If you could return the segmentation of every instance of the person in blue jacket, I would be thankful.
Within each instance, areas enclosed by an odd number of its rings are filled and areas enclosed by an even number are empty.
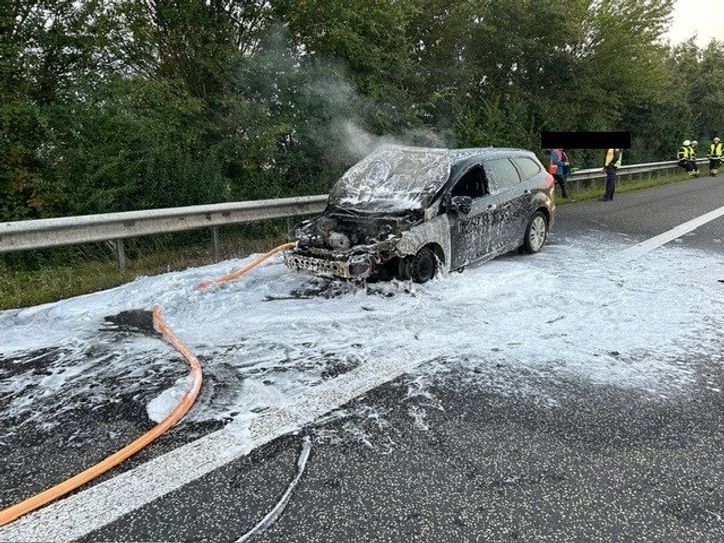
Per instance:
[[[550,163],[549,172],[553,175],[556,182],[561,188],[561,194],[563,198],[568,198],[566,184],[566,180],[570,172],[570,164],[565,149],[552,149],[550,152]]]

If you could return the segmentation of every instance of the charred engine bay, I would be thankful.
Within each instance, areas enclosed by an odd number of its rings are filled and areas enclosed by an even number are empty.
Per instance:
[[[298,240],[298,251],[312,255],[326,257],[340,257],[361,254],[371,255],[377,267],[377,274],[381,274],[383,265],[396,257],[395,246],[403,232],[422,222],[424,216],[420,210],[392,214],[386,213],[365,213],[332,207],[319,217],[303,222],[289,233]]]

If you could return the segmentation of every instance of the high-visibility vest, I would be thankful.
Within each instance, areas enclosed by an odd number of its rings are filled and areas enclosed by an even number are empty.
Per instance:
[[[682,160],[683,159],[688,160],[690,155],[689,152],[690,147],[686,146],[682,146],[679,150],[677,154],[677,158],[678,160]]]
[[[620,150],[616,156],[615,149],[608,149],[607,152],[605,162],[605,167],[612,166],[616,168],[621,167],[622,161],[622,150]]]
[[[696,160],[696,151],[693,146],[689,146],[688,148],[689,152],[689,157],[687,157],[691,160]]]
[[[722,155],[722,144],[721,142],[717,144],[712,143],[710,147],[710,152],[709,156],[712,158],[720,158]]]

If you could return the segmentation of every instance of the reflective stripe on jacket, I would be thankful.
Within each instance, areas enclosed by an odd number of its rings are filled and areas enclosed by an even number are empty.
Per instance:
[[[620,150],[616,153],[617,150],[613,149],[608,149],[606,155],[604,167],[612,166],[616,168],[621,167],[622,159],[622,150]]]
[[[687,146],[682,146],[679,150],[677,154],[677,159],[680,160],[685,159],[689,159],[690,156],[689,151],[690,148]]]
[[[712,158],[721,158],[722,156],[722,144],[721,142],[717,144],[712,143],[710,146],[710,150],[709,157]]]

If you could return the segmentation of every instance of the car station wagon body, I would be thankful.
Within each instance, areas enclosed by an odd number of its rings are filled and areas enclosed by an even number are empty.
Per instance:
[[[426,281],[440,270],[459,270],[474,262],[488,260],[514,249],[536,252],[542,247],[549,228],[553,225],[555,213],[553,180],[532,152],[520,149],[488,148],[454,150],[397,146],[383,146],[349,169],[331,189],[327,207],[321,216],[304,222],[293,229],[292,236],[298,240],[297,246],[285,254],[285,263],[290,268],[350,279],[389,278],[395,277]]]

